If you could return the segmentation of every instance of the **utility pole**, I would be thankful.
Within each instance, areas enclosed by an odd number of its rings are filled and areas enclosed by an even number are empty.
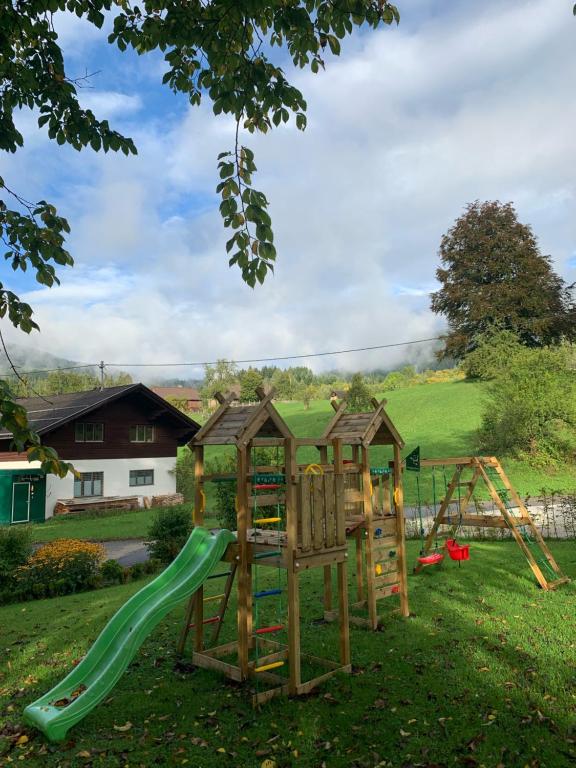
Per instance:
[[[100,361],[99,367],[100,371],[100,390],[104,390],[104,374],[105,366],[104,361]]]

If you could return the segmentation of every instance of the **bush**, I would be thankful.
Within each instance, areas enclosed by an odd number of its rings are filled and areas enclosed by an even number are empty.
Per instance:
[[[124,582],[124,569],[116,560],[110,559],[101,564],[100,570],[100,574],[105,584],[118,584]]]
[[[32,551],[32,538],[31,529],[27,526],[0,526],[0,590],[9,589],[15,580],[16,569],[26,563]]]
[[[186,542],[192,530],[192,517],[190,508],[182,506],[175,506],[167,508],[158,509],[148,531],[148,541],[145,542],[151,557],[155,558],[166,564],[171,562],[178,554]]]
[[[576,376],[571,366],[571,351],[569,347],[533,349],[523,347],[511,357],[507,371],[497,377],[491,385],[479,435],[481,449],[496,454],[515,455],[528,460],[535,465],[546,466],[575,458],[574,430],[576,423]]]
[[[475,338],[475,350],[466,355],[462,364],[462,368],[467,378],[471,379],[490,380],[504,374],[509,368],[511,361],[523,348],[516,334],[510,331],[494,327]]]
[[[104,557],[105,551],[102,545],[71,539],[61,539],[43,545],[29,557],[25,565],[20,566],[16,571],[17,589],[24,596],[41,597],[54,594],[66,594],[98,586],[99,566]]]

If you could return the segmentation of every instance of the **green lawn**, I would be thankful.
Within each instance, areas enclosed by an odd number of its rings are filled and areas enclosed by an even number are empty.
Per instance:
[[[571,765],[576,759],[576,646],[574,632],[576,589],[572,583],[551,594],[538,591],[518,549],[510,542],[473,543],[471,560],[460,568],[454,563],[409,578],[412,617],[408,620],[391,613],[382,633],[351,628],[354,674],[335,678],[307,698],[274,700],[259,711],[252,711],[246,691],[211,672],[175,666],[174,646],[182,619],[182,609],[173,612],[148,639],[110,697],[70,733],[68,741],[58,746],[47,745],[41,735],[21,725],[22,709],[61,678],[74,660],[82,656],[112,613],[142,586],[141,582],[68,597],[0,608],[0,644],[5,662],[0,668],[0,765],[20,764],[49,767],[186,765],[192,767],[259,768],[265,766],[318,768],[390,766],[464,766],[553,768]],[[336,657],[337,626],[313,623],[320,614],[321,568],[303,575],[303,649]],[[576,553],[573,542],[556,542],[552,548],[567,574],[576,578]],[[232,605],[223,639],[234,638],[234,609]],[[409,544],[412,559],[417,545]]]

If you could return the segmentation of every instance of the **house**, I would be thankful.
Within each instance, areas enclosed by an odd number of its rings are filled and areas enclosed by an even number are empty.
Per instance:
[[[174,471],[178,447],[187,443],[200,428],[197,423],[142,384],[128,385],[46,397],[27,398],[17,401],[26,408],[32,429],[38,433],[45,444],[56,449],[61,459],[72,463],[79,476],[75,477],[70,473],[64,478],[44,474],[38,462],[28,462],[25,454],[14,453],[11,443],[11,433],[0,430],[0,523],[40,521],[52,516],[57,502],[63,500],[102,502],[129,497],[143,504],[146,497],[175,494],[176,484]]]
[[[159,396],[175,405],[179,408],[192,412],[200,411],[202,405],[200,393],[195,387],[173,386],[171,387],[151,387],[152,391]]]

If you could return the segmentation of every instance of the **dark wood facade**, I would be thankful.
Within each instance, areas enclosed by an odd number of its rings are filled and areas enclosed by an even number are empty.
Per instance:
[[[57,450],[59,456],[64,460],[97,459],[176,457],[178,446],[186,444],[194,435],[199,427],[156,396],[151,396],[144,389],[133,390],[80,416],[50,430],[41,438],[44,443]],[[104,424],[104,438],[102,442],[76,442],[76,423]],[[130,442],[130,428],[137,425],[148,425],[154,428],[154,442],[144,443]],[[11,452],[10,439],[2,439],[0,443],[0,453]],[[12,460],[18,456],[12,453]]]

